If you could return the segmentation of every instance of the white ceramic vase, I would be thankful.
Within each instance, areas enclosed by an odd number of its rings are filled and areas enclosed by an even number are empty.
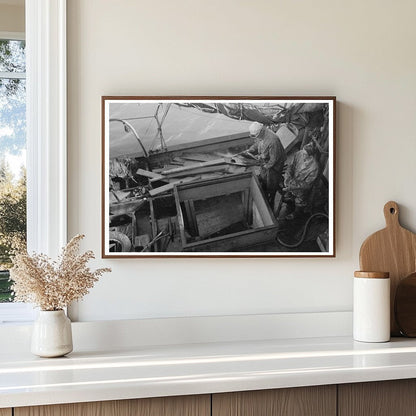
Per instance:
[[[40,311],[38,319],[34,323],[32,336],[31,351],[32,353],[41,357],[59,357],[69,353],[73,350],[71,322],[62,309],[57,311]]]

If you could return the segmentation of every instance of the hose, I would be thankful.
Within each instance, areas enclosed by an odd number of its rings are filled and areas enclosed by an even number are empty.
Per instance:
[[[325,217],[329,219],[328,215],[324,213],[316,213],[312,215],[311,215],[306,222],[300,239],[297,243],[293,244],[289,244],[284,242],[277,236],[276,239],[278,243],[287,248],[296,248],[301,245],[304,241],[309,225],[314,218],[321,217]]]

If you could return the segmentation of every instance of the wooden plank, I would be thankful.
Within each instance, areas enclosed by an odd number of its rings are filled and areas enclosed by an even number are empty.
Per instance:
[[[180,181],[174,181],[176,182],[169,183],[169,184],[158,187],[149,191],[149,193],[151,196],[155,196],[169,191],[173,190],[175,184],[178,184],[182,182]]]
[[[183,202],[184,204],[187,219],[191,233],[194,236],[198,236],[199,234],[197,221],[196,217],[195,212],[194,202],[191,200],[187,200]]]
[[[211,160],[213,161],[201,162],[192,164],[178,168],[164,170],[160,173],[167,176],[188,171],[199,168],[215,166],[215,165],[219,165],[226,164],[226,159],[222,158],[221,159]]]
[[[208,198],[242,191],[250,186],[251,174],[243,174],[241,175],[235,175],[217,179],[218,180],[211,180],[204,182],[200,182],[197,184],[192,184],[182,187],[183,186],[178,187],[178,194],[181,200],[199,200]]]
[[[182,155],[181,156],[182,159],[197,162],[205,162],[211,160],[213,160],[217,158],[217,156],[209,153],[186,153]]]
[[[269,226],[277,223],[272,211],[269,205],[266,201],[266,198],[264,194],[258,181],[256,176],[253,176],[251,181],[250,188],[253,200],[255,205],[258,210],[262,220],[265,226]]]
[[[110,216],[115,215],[121,215],[127,213],[133,212],[137,210],[143,205],[147,202],[143,199],[136,199],[136,200],[111,204],[110,207]]]
[[[173,192],[174,192],[175,202],[176,206],[178,223],[180,231],[182,246],[186,245],[187,241],[187,239],[185,234],[185,230],[183,214],[178,193],[177,187],[175,185]]]
[[[174,165],[180,166],[184,166],[185,162],[186,161],[181,161],[180,158],[175,157],[170,163]]]
[[[153,201],[152,199],[149,200],[150,210],[150,219],[152,230],[152,238],[153,240],[156,236],[158,232],[157,220],[155,216],[154,206]]]
[[[163,175],[153,172],[141,169],[137,169],[136,174],[150,178],[156,180],[163,180]]]
[[[202,174],[200,175],[200,179],[203,180],[217,179],[225,176],[224,175],[224,174],[220,172],[216,172],[218,173]]]
[[[320,416],[336,416],[336,386],[313,386],[311,387],[305,387],[271,390],[253,391],[229,393],[217,394],[212,395],[212,415],[219,416],[303,416],[307,415]],[[374,403],[371,397],[370,403]]]
[[[12,416],[12,409],[0,409],[0,416]]]
[[[198,177],[190,177],[186,178],[183,178],[183,179],[172,182],[166,185],[161,186],[157,188],[150,190],[149,193],[151,196],[155,196],[173,190],[174,186],[177,185],[186,183],[194,181],[198,179]]]
[[[134,244],[137,232],[137,224],[136,215],[133,215],[131,216],[132,218],[131,224],[132,228],[132,238],[131,240],[133,244]]]
[[[277,225],[249,230],[209,239],[198,242],[186,244],[184,246],[184,251],[195,252],[216,252],[237,251],[244,248],[270,242],[276,240],[277,230]]]
[[[302,140],[303,134],[301,138],[299,135],[295,137],[291,142],[286,144],[286,147],[284,143],[282,143],[284,147],[287,154],[289,154],[295,146],[301,142]]]
[[[251,224],[250,208],[251,204],[250,203],[251,196],[250,191],[250,187],[242,192],[242,195],[243,212],[244,219],[247,224]]]
[[[169,159],[169,162],[165,162],[163,166],[163,167],[154,168],[153,171],[159,174],[161,174],[162,171],[172,169],[176,169],[177,167],[178,166],[170,163],[171,162]]]
[[[252,219],[253,227],[256,228],[260,228],[265,226],[263,225],[265,225],[263,221],[262,216],[259,211],[256,204],[253,201],[253,207],[252,212],[253,216]]]
[[[399,380],[376,382],[345,384],[338,386],[339,416],[391,416],[395,415],[406,416],[414,416],[416,413],[416,379],[410,379],[408,380]]]
[[[196,177],[192,176],[188,176],[180,179],[178,177],[166,179],[166,182],[174,184],[175,186],[179,183],[177,182],[186,183],[193,182],[199,180],[208,176],[208,177],[211,175],[197,175]],[[217,178],[221,175],[217,174],[216,177]]]
[[[15,416],[197,416],[210,416],[210,395],[196,395],[194,396],[184,396],[143,399],[96,402],[54,405],[30,407],[15,408],[14,413]]]
[[[196,167],[178,172],[169,174],[166,174],[164,178],[170,179],[171,178],[175,178],[183,176],[193,175],[197,175],[212,172],[218,172],[225,171],[228,169],[228,165],[224,164],[220,164],[222,165],[207,166],[203,167]]]
[[[248,225],[252,225],[253,210],[254,202],[253,204],[253,199],[250,194],[248,209],[247,217]]]

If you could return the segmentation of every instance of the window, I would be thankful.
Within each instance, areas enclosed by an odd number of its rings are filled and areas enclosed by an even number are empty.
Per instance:
[[[22,78],[22,83],[26,85],[27,194],[27,246],[29,251],[41,252],[55,257],[66,241],[66,105],[66,0],[25,0],[27,82]],[[34,312],[31,305],[14,303],[0,303],[0,324],[5,322],[28,321],[33,318]],[[15,77],[22,77],[25,71],[16,72],[11,71]],[[0,32],[0,39],[13,39]]]
[[[27,162],[27,242],[28,250],[42,252],[55,257],[66,241],[66,0],[25,0],[27,82],[26,86]],[[31,305],[14,303],[0,303],[0,323],[22,321],[33,320],[34,311]],[[12,39],[12,37],[0,33],[1,39]]]
[[[0,220],[0,323],[10,321],[29,320],[32,316],[30,305],[5,305],[12,301],[8,269],[10,265],[10,254],[12,247],[18,244],[26,244],[26,93],[26,48],[23,34],[13,33],[0,34]]]
[[[9,275],[7,269],[11,266],[10,257],[13,246],[26,244],[26,70],[25,41],[18,39],[0,39],[0,219],[0,303],[11,301],[10,283],[8,279]]]

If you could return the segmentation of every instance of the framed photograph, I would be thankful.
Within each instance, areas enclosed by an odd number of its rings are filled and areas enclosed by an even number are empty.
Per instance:
[[[105,258],[157,257],[335,257],[335,97],[128,97],[108,96],[102,98],[102,254]]]

